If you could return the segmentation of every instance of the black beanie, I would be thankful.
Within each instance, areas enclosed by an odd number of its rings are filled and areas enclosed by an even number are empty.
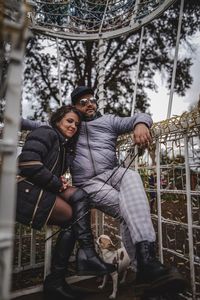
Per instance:
[[[76,104],[77,100],[82,96],[87,94],[91,94],[94,95],[94,92],[92,88],[85,86],[80,86],[76,88],[75,88],[73,92],[71,94],[71,100],[72,104]]]

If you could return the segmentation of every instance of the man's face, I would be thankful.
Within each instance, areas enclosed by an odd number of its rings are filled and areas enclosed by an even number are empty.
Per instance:
[[[96,100],[92,94],[87,94],[82,96],[81,96],[76,103],[75,106],[84,116],[89,117],[93,117],[96,113],[97,107]]]

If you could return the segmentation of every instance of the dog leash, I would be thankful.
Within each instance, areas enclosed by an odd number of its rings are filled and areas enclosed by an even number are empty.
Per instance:
[[[124,160],[116,167],[108,178],[103,184],[99,190],[94,194],[94,197],[99,193],[106,184],[118,170],[121,166],[123,166],[125,162],[128,158],[133,152],[133,148],[132,147],[132,151],[128,153]],[[54,233],[46,239],[45,238],[45,242],[47,241],[57,234],[63,230],[65,231],[69,231],[73,226],[74,225],[78,222],[89,213],[90,209],[88,209],[84,214],[73,222],[66,228],[61,228]],[[115,187],[124,176],[127,171],[135,159],[138,155],[138,151],[132,158],[129,163],[127,167],[125,169],[121,177],[113,187],[112,185],[112,188]],[[106,196],[108,195],[108,193],[112,190],[111,188],[105,196],[104,194],[104,196],[101,200]],[[133,147],[135,146],[134,144]]]

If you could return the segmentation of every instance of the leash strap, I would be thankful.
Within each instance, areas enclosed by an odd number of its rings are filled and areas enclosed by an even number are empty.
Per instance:
[[[47,241],[54,236],[63,230],[66,231],[70,230],[75,224],[89,213],[90,209],[89,208],[83,215],[77,219],[67,227],[68,228],[62,229],[62,228],[58,230],[46,239],[45,238],[45,242]],[[107,180],[105,181],[101,187],[94,195],[95,196],[99,193],[106,184],[112,177],[117,171],[125,162],[130,155],[132,154],[133,150],[132,148],[132,151],[130,153],[129,152],[125,158],[111,174]],[[131,165],[132,163],[138,155],[138,151],[132,158],[129,163],[127,167],[126,167],[122,176],[113,187],[115,187],[118,183],[124,176],[127,171]],[[108,194],[111,190],[111,188],[105,196],[104,194],[104,197],[108,195]],[[133,146],[134,148],[134,145]]]

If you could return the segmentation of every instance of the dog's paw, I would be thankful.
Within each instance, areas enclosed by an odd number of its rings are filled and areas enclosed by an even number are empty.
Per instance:
[[[98,289],[103,289],[104,287],[104,285],[102,284],[98,286]]]
[[[126,281],[127,280],[124,279],[120,280],[120,285],[124,284]]]
[[[115,299],[116,298],[116,294],[111,294],[109,297],[109,299]]]

